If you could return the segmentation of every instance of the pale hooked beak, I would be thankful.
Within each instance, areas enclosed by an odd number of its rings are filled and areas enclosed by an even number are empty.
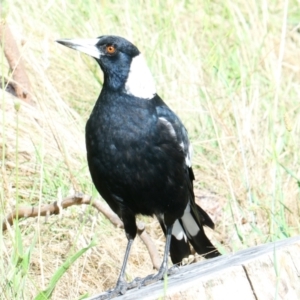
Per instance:
[[[95,58],[100,59],[100,58],[102,54],[101,52],[96,45],[99,41],[99,39],[60,39],[55,41],[65,46],[84,53],[89,55]]]

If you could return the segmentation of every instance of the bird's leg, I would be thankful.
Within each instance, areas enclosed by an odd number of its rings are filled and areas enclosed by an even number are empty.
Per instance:
[[[133,241],[133,239],[129,239],[127,245],[125,254],[121,270],[116,286],[114,290],[119,290],[121,294],[125,294],[125,293],[127,289],[127,283],[125,279],[125,271],[129,255],[130,251]]]
[[[115,195],[116,201],[120,204],[121,210],[120,217],[123,221],[125,231],[128,241],[124,257],[122,266],[118,280],[116,285],[114,289],[108,291],[105,295],[108,298],[100,298],[103,299],[110,299],[115,297],[121,294],[125,294],[128,289],[132,288],[132,286],[126,282],[125,277],[125,271],[130,251],[132,244],[137,232],[137,228],[135,220],[135,216],[131,210],[127,207],[123,205],[123,200]]]
[[[166,241],[164,254],[163,259],[163,261],[159,269],[158,273],[154,275],[150,275],[144,278],[141,285],[148,285],[163,279],[164,275],[167,274],[168,274],[168,256],[170,248],[171,238],[173,225],[169,226],[167,226],[166,235]]]
[[[99,298],[99,300],[110,299],[111,299],[118,296],[120,294],[125,294],[129,286],[125,279],[125,271],[129,255],[130,251],[133,241],[133,239],[128,239],[128,241],[125,254],[124,257],[122,266],[118,280],[116,285],[114,289],[110,290],[104,295]]]

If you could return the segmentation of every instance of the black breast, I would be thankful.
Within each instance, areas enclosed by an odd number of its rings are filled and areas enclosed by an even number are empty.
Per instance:
[[[88,163],[93,181],[98,191],[117,214],[122,202],[136,214],[140,213],[147,215],[158,214],[174,210],[174,216],[179,217],[187,202],[187,189],[186,184],[187,172],[184,154],[174,137],[170,136],[168,129],[158,122],[156,110],[151,101],[134,98],[111,93],[106,95],[101,94],[89,119],[86,128],[86,139]]]

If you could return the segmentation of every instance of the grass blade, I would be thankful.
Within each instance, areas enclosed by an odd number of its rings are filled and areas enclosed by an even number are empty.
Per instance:
[[[77,259],[82,256],[85,252],[91,248],[96,245],[96,241],[93,239],[90,244],[86,247],[80,250],[72,256],[69,258],[67,260],[55,273],[50,281],[49,286],[43,291],[38,294],[34,299],[37,300],[42,300],[49,299],[51,295],[54,290],[57,283],[64,274]]]

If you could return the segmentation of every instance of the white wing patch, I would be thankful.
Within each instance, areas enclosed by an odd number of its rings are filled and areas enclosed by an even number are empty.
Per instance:
[[[190,212],[190,204],[188,203],[183,215],[181,218],[183,225],[188,236],[196,236],[200,229]]]
[[[178,220],[176,220],[173,226],[172,233],[173,236],[178,240],[182,240],[184,238],[187,243],[187,238],[185,233],[184,232],[182,227]]]
[[[188,167],[190,167],[192,166],[192,162],[193,149],[191,144],[188,144],[188,147],[183,141],[178,145],[184,150],[182,151],[186,151],[185,162]],[[161,122],[167,127],[170,134],[170,135],[176,139],[177,137],[175,130],[171,123],[165,118],[163,117],[159,117],[159,121]]]
[[[186,165],[189,167],[193,166],[192,165],[191,160],[192,162],[193,149],[191,144],[190,143],[188,150],[188,151],[185,158]]]
[[[156,93],[156,90],[154,80],[145,60],[141,54],[133,58],[131,64],[130,69],[127,80],[125,84],[125,89],[126,93],[140,98],[147,99],[152,99]]]
[[[163,117],[159,117],[159,119],[168,129],[168,130],[172,137],[176,138],[176,133],[172,125],[168,120]]]

